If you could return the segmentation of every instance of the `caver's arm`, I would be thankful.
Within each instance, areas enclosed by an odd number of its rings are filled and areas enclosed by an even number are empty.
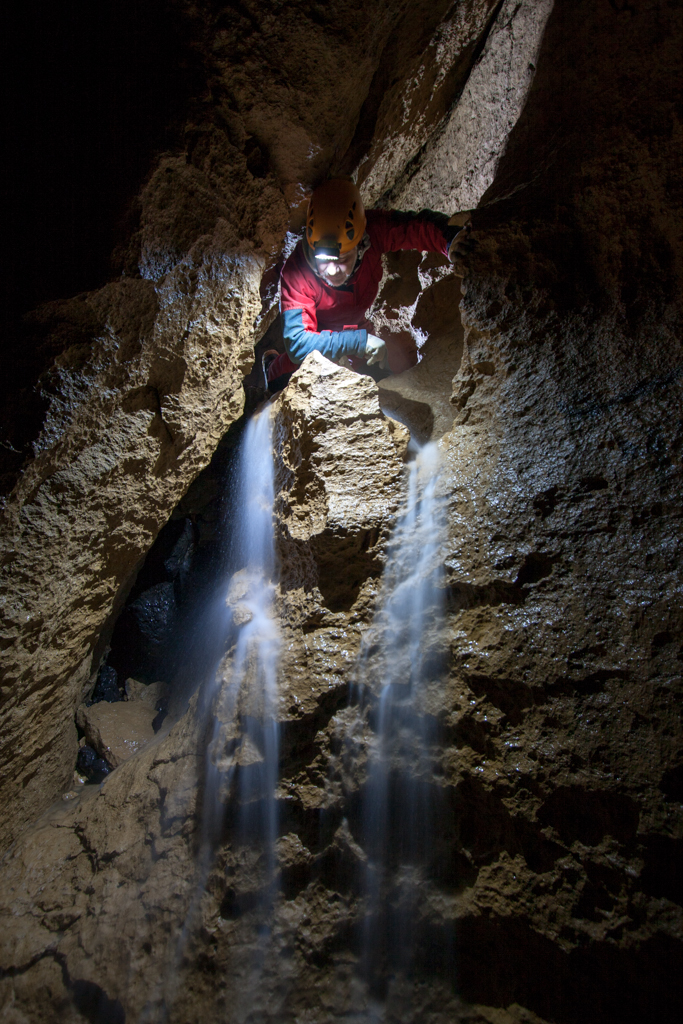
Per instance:
[[[281,281],[281,308],[283,324],[283,334],[288,354],[293,362],[301,363],[309,353],[316,350],[335,362],[343,356],[365,356],[368,332],[364,329],[333,331],[318,331],[316,297],[314,289],[299,270],[288,262],[283,269]]]
[[[450,244],[461,228],[448,224],[448,215],[424,210],[417,214],[394,211],[374,211],[372,217],[372,231],[373,243],[378,245],[383,252],[411,249],[422,251],[438,252],[447,256]]]

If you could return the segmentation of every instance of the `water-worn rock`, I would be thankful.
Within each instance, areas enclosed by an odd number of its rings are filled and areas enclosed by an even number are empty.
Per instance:
[[[380,403],[383,410],[409,424],[412,433],[420,443],[442,436],[453,424],[453,407],[450,401],[451,382],[460,365],[463,345],[463,331],[457,306],[461,296],[460,279],[453,274],[453,269],[446,259],[438,254],[429,253],[419,254],[409,251],[384,255],[384,275],[377,298],[369,314],[379,335],[385,337],[387,333],[412,338],[420,357],[418,365],[401,374],[388,376],[380,381]]]
[[[389,533],[404,495],[404,461],[409,434],[403,426],[382,413],[374,380],[339,367],[315,351],[305,359],[285,390],[273,401],[267,414],[273,417],[277,498],[275,508],[275,534],[280,573],[276,603],[282,643],[277,719],[289,725],[283,741],[293,750],[297,743],[309,744],[312,723],[345,699],[349,670],[359,646],[363,627],[371,614]],[[252,613],[246,602],[253,576],[249,570],[241,570],[232,577],[226,599],[238,627],[251,620]],[[229,652],[220,671],[223,693],[216,699],[217,708],[229,707],[225,749],[232,751],[240,741],[240,727],[233,720],[235,702],[230,700],[232,656]],[[249,679],[237,705],[238,719],[263,715],[263,709],[251,692]],[[230,755],[217,746],[212,756],[226,766]]]
[[[383,415],[379,406],[377,389],[372,379],[344,370],[315,352],[308,356],[276,402],[277,486],[278,546],[283,567],[282,586],[289,591],[307,579],[310,589],[317,584],[324,606],[331,611],[349,610],[364,582],[381,569],[375,547],[396,513],[402,494],[403,463],[409,432]]]
[[[20,395],[3,404],[1,459],[9,459],[2,523],[0,597],[3,613],[2,759],[0,793],[12,812],[0,818],[0,843],[5,844],[67,784],[75,752],[74,710],[93,682],[114,619],[129,592],[135,570],[167,517],[243,407],[242,379],[249,367],[260,306],[259,283],[265,263],[276,263],[287,228],[288,212],[328,170],[343,169],[347,151],[353,163],[367,152],[391,67],[404,82],[415,75],[437,24],[442,26],[436,75],[426,60],[430,113],[425,120],[419,99],[411,117],[426,131],[442,116],[466,76],[493,7],[493,0],[473,0],[449,22],[450,3],[336,0],[324,6],[307,2],[292,15],[181,3],[198,82],[179,150],[163,152],[149,172],[135,206],[134,229],[116,256],[124,275],[97,291],[52,303],[36,313],[35,351],[25,362],[41,379],[22,380]],[[379,121],[389,130],[401,108],[404,87],[391,83],[394,99]],[[22,405],[39,402],[26,421]],[[306,76],[301,75],[301,52],[306,52]]]
[[[105,759],[98,756],[97,750],[85,744],[84,737],[79,748],[73,780],[74,784],[81,784],[86,779],[99,784],[111,772],[111,767]]]
[[[2,810],[0,833],[7,840],[69,781],[77,750],[73,714],[88,686],[93,652],[102,629],[134,567],[192,478],[208,459],[219,438],[242,408],[241,377],[248,367],[252,324],[258,310],[259,262],[252,255],[230,255],[219,228],[159,283],[121,280],[88,299],[104,318],[102,332],[92,343],[90,361],[82,369],[63,360],[55,371],[56,390],[35,458],[25,469],[3,511],[1,594],[3,603]]]
[[[82,705],[77,709],[76,723],[85,736],[86,742],[104,758],[112,768],[116,768],[130,758],[146,743],[154,737],[153,722],[157,714],[156,706],[144,700],[132,702],[128,701],[112,704],[101,702],[90,707]]]
[[[406,209],[443,209],[451,212],[474,209],[493,181],[509,133],[519,118],[534,76],[543,34],[554,0],[506,0],[500,6],[482,52],[458,100],[438,130],[432,133],[426,145],[385,197],[385,205]]]

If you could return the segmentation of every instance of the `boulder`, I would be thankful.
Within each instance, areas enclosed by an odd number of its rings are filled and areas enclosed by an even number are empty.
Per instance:
[[[307,357],[275,403],[276,432],[280,437],[276,475],[279,492],[275,512],[285,591],[301,584],[302,558],[314,574],[323,605],[333,611],[350,610],[366,580],[381,573],[381,550],[404,492],[404,462],[409,436],[407,429],[381,412],[376,383],[370,378],[335,365],[316,351]]]
[[[136,753],[146,743],[154,737],[153,722],[157,714],[155,706],[142,700],[113,703],[101,702],[90,707],[83,705],[78,709],[76,720],[79,728],[84,732],[87,744],[91,747],[115,769]]]
[[[149,685],[129,677],[125,683],[125,689],[126,699],[128,702],[135,701],[142,702],[158,710],[160,706],[166,699],[168,695],[168,688],[166,683],[162,681],[158,681]]]
[[[105,664],[99,670],[96,684],[92,696],[92,703],[97,703],[101,701],[105,701],[111,703],[120,701],[122,699],[120,690],[118,684],[118,678],[116,670],[112,667]]]

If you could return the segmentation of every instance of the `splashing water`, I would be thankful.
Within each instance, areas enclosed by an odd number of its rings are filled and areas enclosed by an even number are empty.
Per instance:
[[[382,991],[385,1005],[408,999],[409,980],[420,944],[420,897],[433,857],[434,816],[433,777],[436,721],[429,713],[429,694],[438,681],[441,658],[439,628],[443,613],[441,550],[445,526],[437,493],[439,456],[435,443],[424,446],[410,466],[406,506],[391,539],[381,595],[375,618],[365,637],[359,661],[360,703],[366,706],[374,733],[370,746],[367,779],[362,801],[362,830],[366,855],[366,912],[361,940],[361,970],[371,990]]]

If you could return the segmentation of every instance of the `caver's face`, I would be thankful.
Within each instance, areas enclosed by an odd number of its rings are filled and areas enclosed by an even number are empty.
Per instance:
[[[335,260],[316,259],[316,268],[319,276],[327,283],[335,287],[337,287],[345,283],[352,273],[354,269],[358,252],[358,248],[356,245],[350,252]]]

